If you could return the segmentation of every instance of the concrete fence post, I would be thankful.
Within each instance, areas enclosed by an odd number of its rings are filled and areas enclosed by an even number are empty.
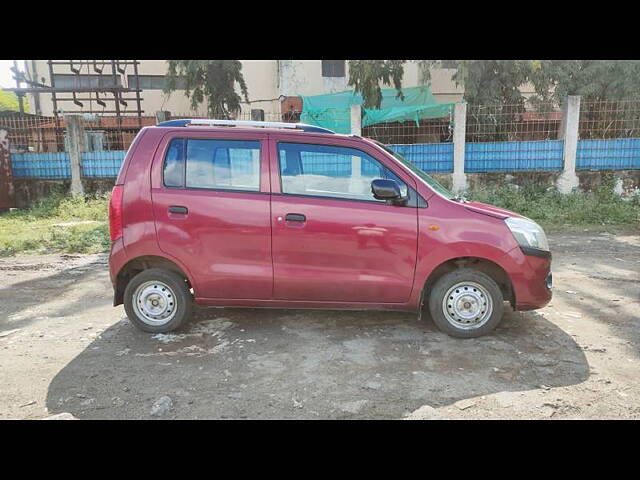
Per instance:
[[[460,102],[455,104],[454,115],[454,130],[453,134],[454,154],[454,163],[452,181],[452,189],[454,193],[459,193],[464,192],[467,188],[467,182],[464,168],[465,164],[465,146],[466,124],[466,119],[467,103]]]
[[[561,125],[565,128],[562,134],[564,141],[564,150],[563,154],[564,160],[564,165],[562,173],[557,180],[556,185],[559,192],[565,194],[571,193],[571,191],[579,186],[579,180],[576,174],[576,161],[579,127],[580,105],[580,96],[568,96],[566,100],[566,105],[563,111],[564,119]]]
[[[84,193],[81,178],[81,155],[85,150],[85,134],[82,115],[78,114],[68,114],[64,116],[66,125],[68,144],[68,152],[70,160],[71,170],[71,188],[70,190],[72,195],[81,195]]]
[[[351,134],[361,136],[361,111],[362,113],[361,105],[351,105]]]

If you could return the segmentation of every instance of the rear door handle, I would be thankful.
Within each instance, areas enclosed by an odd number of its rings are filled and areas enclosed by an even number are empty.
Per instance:
[[[293,213],[289,213],[285,215],[285,221],[302,222],[306,222],[306,216],[302,214]]]
[[[167,210],[171,213],[182,214],[186,214],[189,212],[188,211],[187,207],[181,206],[170,206]]]

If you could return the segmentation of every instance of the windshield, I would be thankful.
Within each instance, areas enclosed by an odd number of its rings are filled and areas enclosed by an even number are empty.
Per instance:
[[[454,195],[436,180],[428,174],[406,159],[400,154],[392,150],[385,145],[374,140],[374,142],[386,151],[391,154],[399,161],[422,179],[432,188],[438,193],[448,199],[453,199]]]

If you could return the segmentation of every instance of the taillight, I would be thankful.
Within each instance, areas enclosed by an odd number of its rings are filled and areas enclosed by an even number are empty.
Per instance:
[[[109,217],[110,237],[112,242],[121,237],[122,237],[122,209],[123,185],[115,185],[113,188],[109,205]]]

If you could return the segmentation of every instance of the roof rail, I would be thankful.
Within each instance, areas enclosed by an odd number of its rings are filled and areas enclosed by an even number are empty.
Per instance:
[[[211,119],[182,119],[178,120],[171,120],[158,123],[157,126],[162,127],[176,127],[199,126],[224,126],[247,127],[275,128],[294,129],[301,130],[305,132],[327,133],[334,134],[334,131],[317,126],[299,123],[272,122],[260,121],[221,120]]]

